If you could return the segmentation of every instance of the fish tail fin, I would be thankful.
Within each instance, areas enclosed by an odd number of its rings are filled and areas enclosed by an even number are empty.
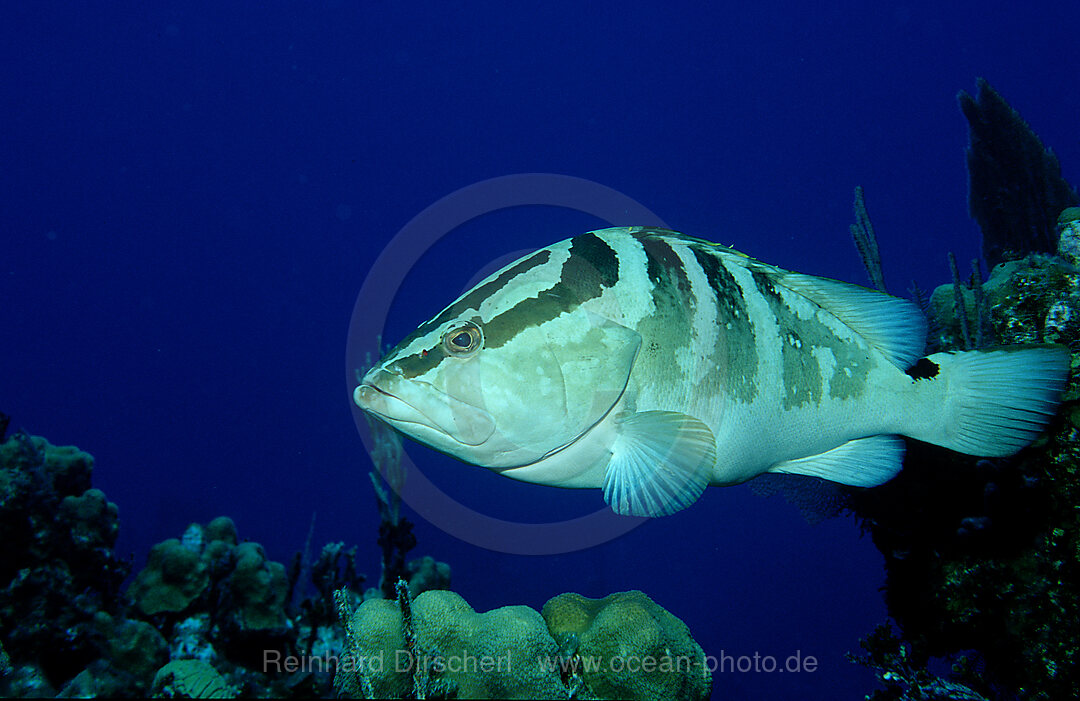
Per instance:
[[[941,353],[931,355],[926,359],[938,367],[940,373],[929,379],[933,384],[941,383],[929,397],[938,407],[937,420],[924,424],[926,435],[912,436],[966,454],[990,457],[1004,457],[1015,453],[1030,443],[1041,433],[1056,411],[1069,376],[1070,352],[1065,346],[1049,345],[1007,347],[995,350]]]

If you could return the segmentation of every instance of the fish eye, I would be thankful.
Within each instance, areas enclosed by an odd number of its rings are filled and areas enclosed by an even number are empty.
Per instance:
[[[460,357],[471,355],[481,347],[483,342],[483,335],[481,329],[473,322],[463,322],[449,328],[443,336],[443,346],[449,354]]]

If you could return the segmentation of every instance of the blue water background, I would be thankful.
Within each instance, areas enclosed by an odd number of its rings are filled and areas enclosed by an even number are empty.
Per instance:
[[[590,179],[632,196],[677,229],[727,244],[782,267],[862,283],[867,281],[848,234],[853,187],[864,186],[891,290],[902,295],[914,277],[925,290],[949,280],[946,253],[954,250],[963,268],[979,251],[979,231],[966,212],[965,125],[954,96],[984,75],[1024,116],[1062,159],[1066,176],[1080,183],[1080,69],[1076,3],[729,3],[617,4],[547,3],[528,9],[503,3],[377,3],[36,2],[5,4],[0,13],[3,125],[0,141],[0,408],[28,431],[90,451],[98,458],[94,481],[121,510],[120,551],[143,561],[150,545],[223,513],[281,562],[303,547],[312,513],[317,512],[315,540],[360,544],[360,569],[377,578],[377,515],[367,475],[370,464],[353,423],[343,376],[348,325],[358,290],[383,245],[413,216],[444,195],[483,179],[519,172],[552,172]],[[595,596],[637,587],[684,620],[709,655],[814,655],[820,663],[813,674],[718,673],[713,698],[861,698],[873,680],[841,657],[884,616],[882,558],[849,518],[808,526],[792,507],[741,488],[712,489],[688,511],[646,524],[613,543],[565,556],[534,557],[497,554],[460,541],[417,519],[418,549],[454,566],[454,586],[477,610],[543,602],[564,590]],[[604,223],[568,210],[538,207],[493,213],[456,230],[420,261],[396,297],[385,340],[395,341],[457,296],[477,271],[507,253],[544,245]],[[589,512],[601,505],[599,491],[571,492],[513,482],[410,444],[409,453],[429,478],[471,507],[502,518],[539,521]]]

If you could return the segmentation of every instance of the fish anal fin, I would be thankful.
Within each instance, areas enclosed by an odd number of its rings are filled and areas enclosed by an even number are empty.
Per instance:
[[[851,440],[826,452],[779,463],[770,468],[769,472],[812,476],[847,485],[861,487],[871,487],[886,483],[901,471],[905,447],[903,440],[898,436],[889,433]]]

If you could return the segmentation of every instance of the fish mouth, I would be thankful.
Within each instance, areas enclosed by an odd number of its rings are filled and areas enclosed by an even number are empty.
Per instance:
[[[354,391],[353,398],[358,407],[381,418],[408,435],[427,441],[432,431],[462,445],[473,446],[481,445],[495,432],[494,418],[486,411],[456,399],[428,383],[410,380],[384,370],[377,370],[368,374]]]

